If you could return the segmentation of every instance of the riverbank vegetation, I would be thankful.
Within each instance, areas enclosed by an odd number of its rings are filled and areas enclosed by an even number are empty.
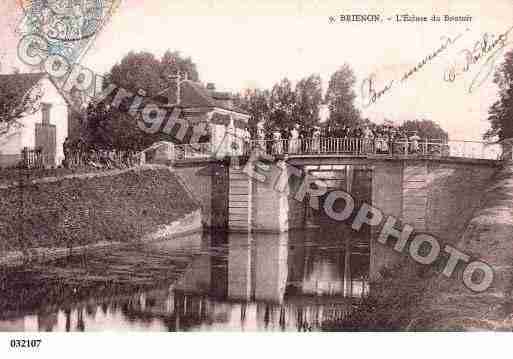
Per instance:
[[[348,316],[343,319],[335,321],[327,321],[323,323],[322,329],[326,331],[401,331],[408,327],[411,321],[415,316],[418,311],[419,305],[426,292],[426,277],[429,273],[412,273],[411,267],[406,264],[401,265],[382,273],[383,279],[378,282],[372,284],[370,295],[360,299],[354,303],[354,309]]]
[[[143,167],[108,176],[91,177],[84,175],[71,178],[64,178],[53,182],[28,184],[0,190],[0,254],[12,251],[27,251],[32,248],[69,248],[101,242],[133,242],[162,225],[170,223],[197,209],[197,205],[170,170],[165,168],[151,167]]]

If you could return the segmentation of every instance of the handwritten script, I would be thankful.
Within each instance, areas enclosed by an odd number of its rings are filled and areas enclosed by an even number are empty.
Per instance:
[[[364,108],[368,107],[375,103],[387,93],[391,91],[396,84],[405,82],[429,63],[457,41],[464,34],[461,33],[452,38],[448,36],[442,36],[441,38],[442,44],[434,51],[426,56],[411,69],[403,73],[399,80],[391,80],[383,87],[379,89],[376,88],[376,74],[372,74],[363,80],[360,88],[363,105]],[[468,27],[465,31],[469,31]]]
[[[459,55],[445,70],[443,76],[444,81],[450,82],[454,82],[458,77],[474,68],[477,64],[481,63],[481,66],[473,78],[467,92],[471,93],[485,82],[495,70],[496,66],[496,62],[504,52],[505,48],[513,42],[508,41],[508,36],[513,29],[513,26],[503,33],[498,35],[486,33],[479,40],[475,42],[472,49],[463,49],[457,54]]]

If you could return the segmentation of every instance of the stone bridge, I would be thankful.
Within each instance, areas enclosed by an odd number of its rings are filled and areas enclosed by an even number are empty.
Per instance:
[[[296,196],[307,175],[322,180],[328,190],[343,190],[352,195],[357,204],[367,203],[380,210],[385,216],[395,216],[401,223],[410,225],[418,232],[427,232],[441,239],[457,236],[462,233],[473,212],[479,205],[483,189],[502,164],[501,157],[496,150],[491,155],[483,150],[473,152],[474,156],[451,156],[452,149],[440,145],[435,153],[428,151],[431,145],[427,143],[416,152],[379,153],[370,145],[367,152],[361,150],[367,146],[363,143],[353,151],[340,147],[335,151],[305,149],[301,144],[293,151],[286,151],[291,146],[285,142],[278,147],[274,144],[263,146],[254,142],[248,149],[229,157],[220,157],[203,144],[199,152],[192,145],[174,146],[169,150],[154,154],[151,161],[169,163],[202,203],[204,226],[213,230],[227,230],[233,232],[254,232],[277,233],[310,227],[315,220],[311,206],[310,198],[315,197],[315,193],[310,193],[305,196]],[[371,245],[371,267],[378,268],[384,263],[394,262],[396,254],[391,251]],[[324,196],[318,196],[318,207],[322,210]],[[265,181],[254,179],[259,175],[265,175]]]
[[[293,193],[302,182],[301,177],[310,174],[322,180],[330,190],[342,189],[380,209],[385,213],[402,219],[420,231],[433,231],[439,227],[447,227],[446,223],[451,221],[438,218],[456,215],[459,209],[465,210],[479,194],[478,190],[493,174],[501,163],[502,147],[467,141],[441,143],[437,142],[420,142],[414,152],[407,141],[394,143],[387,146],[390,152],[383,154],[376,142],[363,139],[311,139],[305,140],[253,141],[239,150],[235,150],[228,156],[211,148],[210,144],[183,145],[179,146],[169,145],[146,156],[148,162],[163,162],[172,165],[203,204],[205,226],[216,228],[225,228],[231,231],[280,232],[303,227],[307,219],[307,200],[297,201]],[[245,172],[254,167],[255,158],[264,156],[270,171],[265,182],[257,181]]]

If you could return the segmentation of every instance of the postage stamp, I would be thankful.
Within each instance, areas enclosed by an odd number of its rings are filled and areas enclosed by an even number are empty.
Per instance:
[[[20,33],[25,35],[32,34],[37,34],[45,38],[48,44],[49,55],[61,55],[73,63],[81,57],[91,43],[93,38],[99,33],[119,4],[119,0],[19,0],[24,12],[24,16],[19,29]]]

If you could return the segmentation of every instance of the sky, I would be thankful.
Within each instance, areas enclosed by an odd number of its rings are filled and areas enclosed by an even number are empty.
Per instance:
[[[472,49],[485,33],[499,35],[513,26],[513,2],[509,0],[436,0],[427,2],[395,0],[323,1],[277,0],[209,0],[122,0],[121,5],[82,59],[82,64],[99,73],[104,73],[130,51],[149,51],[160,57],[166,50],[177,50],[197,63],[201,81],[215,83],[218,89],[235,92],[248,88],[269,88],[285,76],[294,82],[311,74],[320,74],[325,89],[331,74],[346,62],[351,66],[356,76],[357,105],[364,116],[378,123],[386,118],[399,124],[406,120],[420,118],[432,119],[449,132],[451,139],[479,140],[488,127],[487,116],[488,108],[497,98],[497,89],[490,76],[480,87],[469,94],[468,89],[473,78],[483,65],[479,62],[452,83],[443,80],[444,71],[451,63],[462,60],[462,49]],[[13,66],[23,68],[15,56],[19,35],[13,32],[23,13],[15,0],[2,0],[0,7],[0,18],[5,30],[0,33],[0,43],[5,44],[0,50],[1,72],[9,72]],[[380,14],[384,19],[402,14],[431,17],[433,15],[472,16],[472,22],[407,22],[385,21],[377,23],[338,22],[330,23],[329,16],[337,17],[341,14]],[[362,82],[374,74],[376,90],[393,80],[396,84],[374,104],[364,107],[361,86]],[[457,41],[404,82],[398,82],[402,75],[442,45],[442,36],[454,37],[463,34]],[[513,43],[513,30],[508,38]]]

